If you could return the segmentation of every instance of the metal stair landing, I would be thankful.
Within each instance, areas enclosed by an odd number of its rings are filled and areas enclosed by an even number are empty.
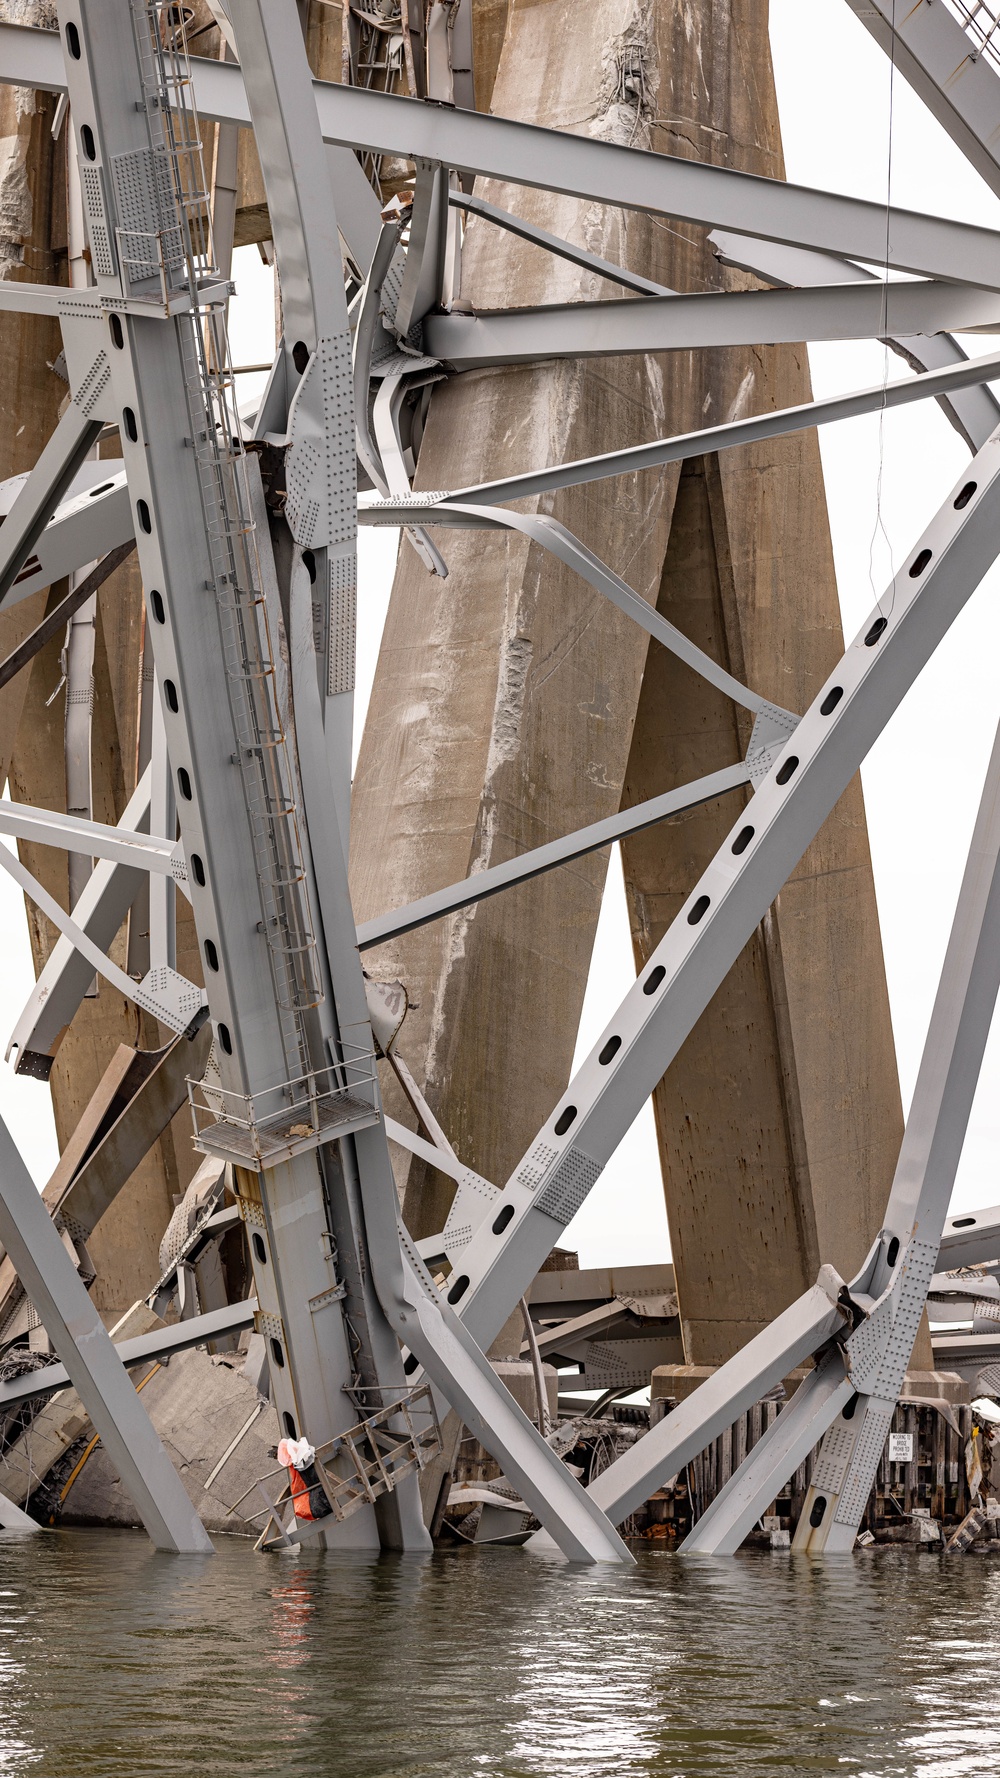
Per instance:
[[[316,1449],[315,1470],[336,1522],[342,1522],[355,1512],[394,1490],[403,1478],[422,1469],[442,1451],[442,1438],[430,1388],[425,1385],[410,1391]],[[256,1546],[257,1550],[274,1550],[295,1541],[307,1526],[295,1520],[288,1470],[280,1466],[264,1475],[230,1510],[234,1513],[255,1490],[267,1503],[255,1513],[244,1514],[249,1522],[265,1521]],[[322,1528],[329,1520],[319,1519],[312,1528]],[[278,1481],[278,1492],[271,1493]]]
[[[193,1119],[195,1147],[200,1151],[260,1173],[324,1143],[377,1123],[380,1116],[375,1100],[374,1057],[371,1052],[358,1052],[354,1059],[336,1068],[313,1072],[257,1094],[245,1096],[202,1081],[188,1080],[188,1095]]]

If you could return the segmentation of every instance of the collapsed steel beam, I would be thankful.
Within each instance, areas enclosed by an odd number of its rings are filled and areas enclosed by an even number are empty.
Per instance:
[[[831,1429],[821,1448],[795,1538],[796,1549],[843,1551],[853,1546],[916,1337],[930,1281],[937,1267],[940,1243],[1000,987],[1000,734],[998,730],[987,774],[881,1234],[871,1266],[851,1284],[852,1295],[868,1294],[870,1318],[844,1342],[849,1376],[858,1397],[849,1421]]]
[[[126,1368],[154,1360],[164,1360],[177,1353],[200,1346],[253,1327],[257,1306],[256,1298],[252,1298],[190,1318],[176,1324],[112,1344],[112,1349],[120,1364]],[[0,1413],[26,1401],[45,1398],[75,1382],[64,1363],[44,1367],[0,1384]]]
[[[48,1211],[76,1242],[85,1242],[173,1117],[187,1103],[187,1079],[201,1079],[209,1060],[212,1034],[207,1022],[192,1034],[183,1034],[157,1052],[132,1051],[120,1045],[41,1196]],[[0,1252],[0,1328],[18,1299],[16,1274],[8,1257]]]
[[[297,752],[306,815],[313,814],[308,840],[330,985],[329,1016],[336,1018],[332,1041],[371,1039],[346,877],[345,852],[329,819],[350,776],[350,694],[353,689],[353,573],[354,489],[348,507],[346,481],[355,461],[343,451],[343,430],[351,424],[351,380],[346,334],[320,330],[337,286],[320,280],[323,234],[304,252],[307,186],[314,122],[301,96],[308,74],[294,10],[252,0],[230,0],[237,41],[253,49],[255,123],[268,151],[263,161],[278,182],[286,206],[276,247],[294,269],[293,300],[286,307],[286,328],[301,327],[302,363],[290,347],[291,366],[301,379],[287,411],[288,430],[303,459],[301,495],[297,498],[289,475],[286,511],[296,549],[289,586],[288,629]],[[384,1127],[377,1114],[340,1145],[340,1172],[331,1195],[338,1203],[358,1192],[367,1252],[365,1289],[373,1279],[378,1301],[364,1305],[374,1332],[413,1342],[440,1392],[487,1443],[571,1560],[621,1562],[629,1559],[618,1535],[531,1426],[484,1356],[438,1294],[416,1255],[404,1257],[398,1225],[398,1202]],[[302,1288],[285,1258],[280,1269],[285,1325],[296,1303],[291,1285]],[[329,627],[329,649],[317,654],[313,575]],[[287,1225],[302,1208],[300,1190],[282,1214]],[[259,1291],[270,1285],[269,1267],[254,1262]],[[384,1386],[400,1351],[392,1349],[378,1381]],[[318,517],[308,507],[315,488],[322,499]],[[329,551],[330,580],[320,580]],[[269,1199],[275,1175],[263,1175]],[[369,1088],[377,1108],[377,1084]]]
[[[558,558],[614,604],[657,641],[725,695],[755,714],[775,714],[793,727],[797,718],[779,709],[730,674],[657,611],[653,605],[637,593],[559,521],[545,514],[525,514],[496,508],[479,510],[474,506],[450,502],[447,506],[427,509],[437,517],[443,513],[446,524],[454,514],[468,516],[491,527],[518,531]]]
[[[889,383],[622,450],[448,492],[417,494],[399,499],[361,495],[357,521],[363,525],[411,525],[426,507],[427,522],[461,527],[503,524],[503,520],[444,510],[462,503],[493,505],[566,486],[578,485],[861,415],[978,387],[1000,376],[1000,354],[969,360],[964,358],[906,380]],[[82,490],[61,504],[35,542],[35,551],[6,598],[10,605],[104,553],[134,548],[134,526],[125,475],[109,464],[110,474],[99,486]],[[931,351],[939,341],[929,338],[920,344]]]
[[[0,664],[0,690],[11,681],[60,630],[127,558],[133,553],[135,545],[132,539],[116,546],[79,583]]]
[[[1000,739],[997,735],[881,1235],[864,1267],[845,1292],[845,1301],[865,1312],[839,1350],[824,1357],[787,1407],[726,1484],[681,1546],[685,1553],[733,1554],[758,1516],[825,1433],[795,1534],[796,1550],[850,1550],[873,1483],[937,1261],[939,1245],[1000,984]]]
[[[619,1524],[646,1501],[661,1479],[678,1471],[744,1412],[822,1345],[848,1326],[848,1314],[838,1301],[844,1285],[832,1267],[823,1266],[815,1284],[684,1401],[590,1484],[588,1492],[614,1522]]]
[[[5,1124],[0,1119],[0,1236],[63,1365],[156,1547],[181,1553],[212,1554],[212,1544],[142,1405],[98,1313],[68,1255]]]
[[[112,462],[105,480],[98,485],[71,496],[58,507],[36,539],[33,551],[16,577],[4,602],[4,608],[10,607],[121,545],[134,543],[135,527],[125,475]]]
[[[887,616],[879,610],[862,646],[879,650],[878,661],[899,660],[895,675],[890,668],[867,675],[853,657],[862,647],[860,640],[845,659],[840,684],[828,686],[819,714],[810,711],[800,734],[789,745],[746,811],[758,823],[756,832],[751,820],[732,841],[731,853],[744,861],[737,865],[720,854],[682,912],[688,926],[703,928],[692,941],[678,921],[679,933],[673,927],[616,1022],[627,1027],[624,1038],[619,1030],[607,1039],[590,1071],[585,1067],[579,1079],[585,1089],[578,1094],[579,1103],[561,1105],[551,1134],[547,1124],[514,1179],[529,1199],[519,1203],[510,1184],[505,1194],[512,1200],[503,1205],[491,1228],[492,1237],[502,1237],[512,1221],[517,1225],[519,1208],[549,1221],[547,1249],[551,1245],[552,1227],[572,1213],[598,1174],[602,1163],[648,1091],[650,1070],[660,1052],[675,1040],[666,1036],[667,1021],[672,1020],[680,1042],[732,958],[731,947],[739,948],[858,762],[853,758],[854,744],[859,741],[861,754],[954,615],[954,610],[963,604],[988,558],[993,559],[978,525],[939,540],[937,537],[913,559],[909,572],[912,579],[920,579],[936,551],[955,572],[958,587],[947,589],[953,598],[949,615],[941,615],[933,598],[923,602],[924,617],[917,616],[919,600],[908,603],[905,587],[893,589],[893,603]],[[516,1412],[500,1391],[478,1346],[445,1305],[390,1223],[390,1211],[395,1214],[395,1197],[388,1168],[384,1126],[374,1124],[355,1138],[362,1199],[364,1204],[374,1276],[387,1320],[397,1329],[398,1337],[406,1339],[445,1393],[453,1392],[469,1423],[491,1448],[495,1445],[505,1462],[509,1462],[513,1480],[527,1478],[522,1490],[543,1517],[553,1519],[566,1551],[583,1559],[621,1560],[618,1543],[598,1510],[582,1507],[564,1475],[552,1474],[550,1460],[526,1441]],[[334,649],[317,661],[313,645],[305,646],[318,611],[321,623],[332,615],[326,596],[336,593],[339,613],[350,611],[350,592],[344,577],[324,583],[314,605],[304,583],[305,553],[292,572],[291,635],[292,674],[297,675],[294,698],[303,718],[298,736],[306,803],[317,812],[330,805],[316,792],[330,786],[332,768],[335,801],[343,803],[343,775],[347,766],[341,731],[344,707],[349,709],[349,686],[344,666],[351,644],[346,640],[347,619],[344,618],[344,650],[336,659]],[[822,194],[806,194],[766,181],[748,181],[740,175],[723,174],[723,183],[715,177],[720,170],[612,148],[613,155],[625,154],[629,160],[612,162],[589,153],[594,146],[602,156],[610,144],[592,144],[557,132],[529,131],[526,139],[522,126],[507,126],[504,120],[483,120],[490,126],[502,124],[499,134],[491,127],[489,141],[499,140],[507,151],[529,140],[537,150],[543,138],[552,150],[553,162],[560,156],[576,165],[576,149],[583,147],[586,167],[619,173],[627,167],[632,185],[651,172],[675,194],[712,189],[724,204],[726,192],[742,192],[744,207],[739,222],[746,229],[748,210],[759,227],[761,220],[780,218],[786,226],[797,209],[812,204],[839,225],[844,223],[845,206],[850,210],[850,224],[861,232],[865,222],[871,223],[877,206],[851,205],[850,200],[825,200]],[[330,477],[330,448],[340,449],[344,439],[336,404],[340,397],[328,394],[341,373],[343,354],[337,349],[323,353],[334,337],[309,335],[316,315],[310,312],[308,297],[301,303],[302,288],[313,279],[301,217],[285,215],[278,217],[278,233],[286,236],[279,253],[290,296],[286,317],[295,320],[296,308],[307,318],[299,341],[306,368],[296,357],[297,349],[285,344],[284,395],[290,440],[289,460],[296,445],[308,446],[314,457],[318,450]],[[366,1029],[363,1015],[354,1019],[356,981],[340,997],[348,972],[343,954],[353,942],[354,927],[342,885],[342,860],[334,860],[332,879],[330,849],[317,820],[312,851],[322,863],[318,870],[325,938],[331,949],[328,961],[341,1027]],[[141,425],[145,424],[153,411],[154,393],[158,390],[167,405],[173,392],[170,387],[167,361],[154,344],[152,329],[166,325],[152,319],[137,320],[132,307],[121,312],[128,317],[128,355],[115,363],[115,399],[119,404],[135,390]],[[169,446],[161,446],[151,435],[139,442],[146,458],[131,453],[130,473],[149,498],[137,497],[142,527],[148,540],[143,545],[145,560],[161,567],[156,538],[164,529],[164,519],[177,510],[176,488],[170,484],[171,472],[178,486],[184,478],[176,464],[168,468]],[[941,257],[946,240],[953,246],[948,271],[942,275],[953,278],[960,243],[975,258],[976,274],[968,283],[975,284],[978,279],[992,290],[999,264],[995,264],[1000,239],[987,231],[958,230],[957,225],[938,223],[934,219],[896,217],[897,241],[918,243],[933,259],[935,252]],[[256,96],[253,98],[257,123],[275,150],[264,157],[268,166],[273,167],[276,157],[284,174],[295,176],[294,157],[286,156],[292,140],[288,119],[281,116],[281,103],[288,104],[294,88],[301,118],[308,113],[310,130],[315,130],[309,98],[304,106],[291,78],[283,87],[276,77],[272,80],[278,106],[268,113],[268,81],[258,55],[253,56],[253,75],[248,68],[248,86],[256,81]],[[190,609],[176,564],[171,560],[156,581],[167,588],[165,646],[172,648],[182,665],[181,698],[190,696],[200,674],[190,644],[183,637],[177,620],[184,611],[196,627],[200,615]],[[216,846],[213,860],[210,824],[204,820],[205,807],[211,801],[207,781],[211,775],[202,759],[202,775],[199,776],[197,750],[191,748],[192,720],[189,710],[173,725],[171,749],[176,738],[187,741],[193,762],[194,804],[191,825],[199,826],[211,873],[222,880],[221,844]],[[461,1275],[450,1285],[449,1296],[453,1303],[468,1300],[470,1326],[478,1320],[479,1344],[484,1343],[481,1328],[496,1309],[500,1291],[498,1276],[492,1282],[494,1300],[488,1304],[484,1288],[485,1270],[476,1276]],[[980,506],[995,532],[996,500],[994,496],[995,464],[988,464],[982,486],[971,480],[955,499],[956,510]],[[239,970],[232,949],[232,933],[226,930],[230,911],[226,908],[226,921],[216,920],[219,949],[228,947],[222,982],[215,984],[213,1010],[228,1013],[227,998]],[[308,516],[311,470],[301,470],[297,522],[295,505],[290,496],[289,516],[295,544],[306,551],[305,527],[314,523]],[[934,296],[953,304],[953,313],[967,317],[977,312],[975,305],[996,300],[979,290],[955,289],[954,284]],[[321,536],[318,547],[326,567],[326,551],[330,542],[342,545],[337,560],[346,571],[349,559],[353,511],[336,514],[341,530],[335,538]],[[521,1224],[530,1224],[526,1243],[521,1225],[506,1257],[515,1266],[524,1263],[529,1246],[540,1247],[540,1228],[529,1213],[522,1217]],[[391,100],[391,112],[368,109],[368,116],[405,118],[418,132],[426,126],[429,108],[417,108]],[[107,83],[98,116],[104,156],[104,136],[119,130],[120,119],[108,101],[108,93],[120,100],[114,77]],[[912,306],[927,300],[927,286],[894,286],[878,293],[883,313],[889,300],[897,303],[896,290],[913,293],[897,299]],[[235,1036],[244,1063],[255,1042],[245,1018],[230,1027],[222,1020],[219,1030]],[[252,33],[260,23],[259,10],[248,4],[237,4],[242,31]],[[219,911],[219,881],[212,883],[211,898],[202,896],[201,914],[210,924]],[[446,135],[457,120],[479,143],[487,139],[474,119],[471,125],[454,114],[441,126]],[[541,522],[506,514],[488,520],[529,530]],[[321,107],[344,112],[344,96],[322,91],[317,95]],[[636,596],[599,563],[605,579],[616,582],[620,604]],[[850,709],[853,735],[846,741],[839,734],[840,718]],[[645,313],[644,326],[659,299],[621,306]],[[574,308],[574,325],[589,325],[589,315],[579,307]],[[534,325],[537,317],[503,317],[524,327]],[[216,940],[209,941],[207,960],[213,971],[219,967],[212,955]],[[269,55],[283,53],[276,37],[267,45]],[[909,637],[909,647],[892,646],[898,633]],[[252,999],[250,977],[243,979],[244,1001]],[[287,1317],[293,1313],[294,1305],[282,1300],[278,1305]],[[316,1004],[321,1006],[326,982],[318,982]],[[280,409],[282,393],[272,382],[271,393]],[[575,1142],[558,1146],[573,1125]],[[657,998],[646,1011],[638,994]],[[346,1145],[344,1157],[345,1179],[352,1169]],[[599,305],[612,319],[619,305]],[[885,211],[876,211],[880,230],[885,228]],[[844,302],[855,303],[855,293],[839,293]],[[690,299],[665,298],[666,303],[683,305]],[[777,791],[792,782],[791,792],[778,798]],[[938,567],[922,583],[924,592],[928,589]],[[125,143],[125,154],[146,152]],[[301,866],[301,880],[308,876],[308,857]],[[438,115],[431,116],[430,131],[438,129]],[[215,575],[217,592],[227,574]],[[183,356],[186,333],[177,334]],[[112,42],[105,45],[112,60],[116,50]],[[870,299],[877,293],[861,290],[861,298]],[[64,7],[64,16],[76,10],[70,2]],[[751,701],[750,708],[762,709],[762,700]],[[255,1060],[263,1062],[263,1049],[258,1046]],[[147,115],[150,115],[150,93],[145,91]],[[228,838],[234,839],[238,823],[230,827]],[[269,594],[265,589],[259,603],[266,606]],[[471,1246],[487,1238],[483,1229]],[[340,698],[342,707],[336,712],[330,707]],[[438,158],[439,167],[457,163]],[[717,683],[719,668],[707,675]],[[700,955],[694,955],[699,940],[704,940]],[[603,351],[612,335],[605,330]],[[297,71],[299,88],[303,87],[302,70]],[[742,700],[755,699],[742,688]],[[313,703],[321,720],[313,722]],[[628,324],[641,325],[636,313]],[[316,765],[320,754],[326,775]],[[688,214],[668,207],[667,214]],[[272,1243],[276,1229],[267,1224]],[[800,292],[788,293],[800,304]],[[298,1205],[298,1199],[293,1188],[290,1200]],[[730,298],[710,299],[730,305]],[[456,495],[449,510],[456,515]],[[95,24],[93,42],[99,41],[99,33]],[[262,1006],[262,1015],[270,1014],[270,1006]],[[211,581],[203,581],[206,590],[213,590]],[[92,21],[84,14],[84,23],[91,29]],[[828,299],[830,292],[811,293]],[[343,671],[343,679],[335,685],[335,677]],[[277,1311],[270,1317],[282,1325]],[[301,61],[301,43],[294,38]],[[827,1293],[827,1314],[833,1299]],[[630,1079],[626,1080],[624,1064],[627,1062]],[[797,1331],[803,1336],[802,1316]],[[615,1059],[621,1050],[621,1069]],[[87,83],[82,81],[81,91],[87,93]],[[324,670],[317,682],[317,666]],[[285,143],[276,140],[284,131]],[[95,80],[92,90],[97,91],[100,82]],[[329,1035],[339,1038],[339,1028]],[[595,579],[582,568],[585,578]],[[609,592],[609,586],[601,585],[601,591]],[[349,105],[353,96],[347,88]]]

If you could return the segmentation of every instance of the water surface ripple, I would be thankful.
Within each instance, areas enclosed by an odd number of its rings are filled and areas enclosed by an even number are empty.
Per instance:
[[[951,1778],[1000,1770],[1000,1563],[887,1550],[824,1563],[768,1552],[715,1561],[644,1552],[633,1572],[570,1569],[517,1551],[458,1552],[426,1560],[319,1555],[260,1557],[243,1542],[220,1540],[215,1560],[158,1556],[139,1534],[76,1531],[0,1543],[0,1773],[3,1778],[173,1778],[189,1772],[209,1778],[532,1778],[766,1778],[839,1772],[858,1778]]]

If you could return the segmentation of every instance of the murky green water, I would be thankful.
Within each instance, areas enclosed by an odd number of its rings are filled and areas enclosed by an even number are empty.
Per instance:
[[[173,1778],[190,1773],[258,1778],[431,1778],[749,1778],[834,1772],[883,1778],[940,1778],[1000,1771],[1000,1562],[886,1551],[820,1564],[773,1553],[694,1563],[650,1552],[631,1573],[570,1570],[517,1551],[459,1552],[429,1560],[254,1556],[248,1544],[221,1541],[215,1560],[174,1560],[154,1553],[140,1534],[63,1532],[0,1545],[0,1773],[39,1778]]]

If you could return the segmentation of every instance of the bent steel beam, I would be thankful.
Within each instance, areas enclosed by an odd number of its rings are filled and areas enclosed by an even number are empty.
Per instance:
[[[796,719],[741,683],[659,613],[652,604],[636,592],[557,520],[545,514],[525,514],[497,508],[480,508],[453,500],[432,507],[429,496],[423,501],[429,517],[447,524],[466,517],[492,528],[518,531],[558,558],[613,603],[658,642],[726,696],[756,714],[776,714],[794,724]]]
[[[914,377],[759,415],[613,452],[525,472],[499,480],[450,491],[416,493],[405,501],[382,500],[364,494],[359,504],[359,524],[396,526],[408,522],[420,508],[428,508],[427,523],[486,526],[486,517],[448,520],[445,514],[450,507],[493,505],[678,461],[894,407],[983,384],[1000,377],[1000,354],[992,354]]]

